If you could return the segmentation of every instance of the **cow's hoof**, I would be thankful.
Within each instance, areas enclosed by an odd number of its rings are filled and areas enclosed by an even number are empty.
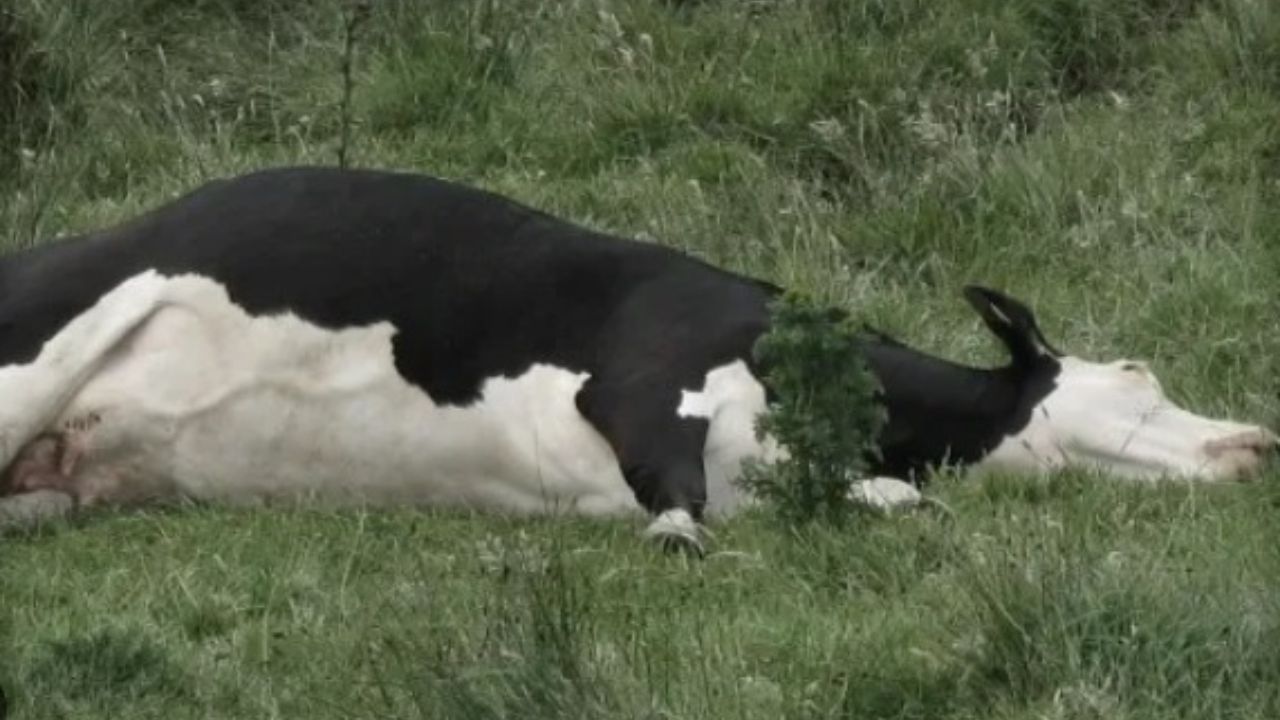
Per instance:
[[[685,553],[700,558],[705,556],[704,531],[686,510],[674,509],[662,512],[644,531],[644,536],[647,540],[656,544],[665,551]]]
[[[923,495],[914,485],[894,478],[884,477],[877,477],[855,483],[849,492],[851,499],[873,509],[883,512],[919,506],[923,500]]]

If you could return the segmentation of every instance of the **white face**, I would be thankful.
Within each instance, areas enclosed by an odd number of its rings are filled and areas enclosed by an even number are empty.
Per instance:
[[[1108,363],[1095,363],[1063,356],[1055,389],[1035,408],[1030,424],[1017,435],[1006,439],[982,464],[990,467],[1014,470],[1091,467],[1113,475],[1137,479],[1172,477],[1213,481],[1243,480],[1259,472],[1264,458],[1277,444],[1277,436],[1262,427],[1201,417],[1178,407],[1164,395],[1159,382],[1144,363],[1125,360]]]

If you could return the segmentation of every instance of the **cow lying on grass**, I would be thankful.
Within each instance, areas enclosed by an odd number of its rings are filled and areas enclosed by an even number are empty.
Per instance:
[[[6,469],[0,511],[17,512],[39,497],[51,512],[103,503],[122,505],[177,498],[233,503],[302,496],[333,504],[462,506],[504,512],[650,513],[649,537],[699,546],[703,514],[732,511],[743,498],[733,481],[744,458],[769,456],[772,444],[758,442],[752,424],[767,402],[751,347],[768,323],[767,306],[777,287],[729,273],[667,248],[593,232],[486,192],[412,174],[303,168],[267,171],[210,184],[126,225],[44,245],[0,259],[0,465]],[[1171,404],[1146,366],[1129,360],[1101,364],[1063,355],[1045,341],[1030,310],[1009,297],[975,286],[964,295],[1009,351],[1012,362],[996,369],[969,368],[924,354],[882,336],[866,336],[861,349],[882,387],[889,420],[879,440],[882,458],[861,491],[870,502],[912,502],[919,496],[904,480],[939,462],[1025,471],[1088,465],[1125,477],[1245,478],[1256,472],[1277,438],[1261,427],[1202,417]]]

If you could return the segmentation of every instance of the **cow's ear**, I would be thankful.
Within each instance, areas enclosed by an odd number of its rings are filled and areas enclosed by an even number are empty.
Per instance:
[[[965,298],[977,311],[987,326],[1007,347],[1015,365],[1028,365],[1043,357],[1059,357],[1063,354],[1049,344],[1042,335],[1032,311],[1024,304],[995,290],[978,286],[966,286],[963,291]]]

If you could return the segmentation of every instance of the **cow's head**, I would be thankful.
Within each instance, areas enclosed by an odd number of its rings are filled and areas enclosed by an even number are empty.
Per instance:
[[[1036,468],[1092,467],[1110,474],[1139,479],[1170,477],[1209,480],[1246,479],[1258,473],[1266,456],[1277,447],[1277,436],[1262,427],[1200,416],[1178,406],[1164,394],[1160,382],[1145,363],[1127,359],[1103,363],[1065,355],[1052,347],[1043,337],[1032,312],[1020,302],[987,288],[967,287],[964,296],[1011,353],[1011,365],[996,372],[1018,384],[1022,409],[999,443],[978,462],[982,466],[1020,471]]]

